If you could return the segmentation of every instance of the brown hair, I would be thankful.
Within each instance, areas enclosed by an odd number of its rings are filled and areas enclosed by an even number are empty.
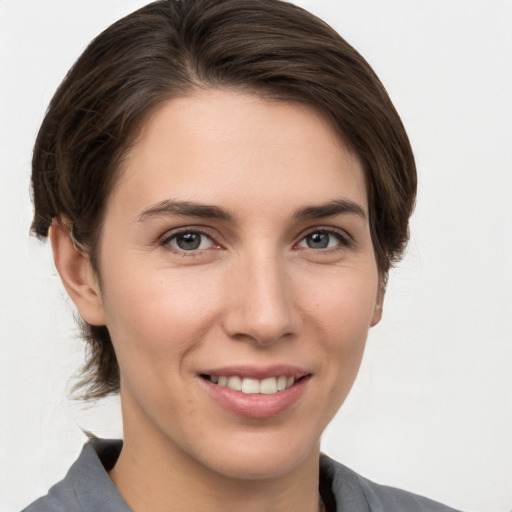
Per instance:
[[[93,40],[71,69],[52,99],[34,146],[32,180],[35,210],[33,228],[38,236],[45,237],[54,218],[71,222],[74,239],[89,253],[96,271],[99,238],[105,206],[123,156],[134,141],[144,120],[161,103],[174,97],[189,95],[198,88],[234,88],[262,96],[308,103],[331,119],[346,142],[359,157],[366,171],[371,233],[378,267],[384,280],[392,263],[400,258],[408,238],[408,221],[415,202],[416,172],[412,150],[400,119],[383,86],[366,61],[328,25],[301,8],[280,0],[161,0],[152,3],[116,22]],[[107,327],[83,324],[82,329],[90,348],[81,386],[86,388],[85,398],[98,398],[119,390],[119,369]]]

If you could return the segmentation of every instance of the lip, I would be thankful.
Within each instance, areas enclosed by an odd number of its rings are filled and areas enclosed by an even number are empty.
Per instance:
[[[311,373],[300,368],[287,365],[275,365],[270,367],[236,366],[223,367],[201,372],[201,375],[228,376],[234,376],[261,379],[283,375],[295,377],[296,381],[291,387],[273,394],[248,394],[215,384],[206,379],[198,377],[211,397],[224,409],[238,416],[255,419],[272,418],[289,410],[303,395],[310,381]]]
[[[260,380],[271,377],[276,377],[284,375],[287,377],[293,377],[298,380],[311,373],[305,369],[295,366],[283,364],[275,365],[259,367],[248,365],[229,366],[201,371],[200,374],[215,376],[238,376],[242,378],[246,377]]]

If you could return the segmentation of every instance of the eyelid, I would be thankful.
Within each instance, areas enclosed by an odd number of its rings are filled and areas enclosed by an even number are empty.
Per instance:
[[[308,236],[314,233],[323,233],[332,234],[339,238],[341,245],[347,247],[355,243],[355,241],[353,237],[350,233],[343,229],[331,226],[314,226],[303,231],[299,236],[299,238],[295,245],[296,246],[304,240]],[[324,251],[331,249],[337,249],[335,248],[325,248]],[[310,249],[317,251],[320,249]]]
[[[210,250],[211,248],[216,249],[223,248],[222,244],[217,241],[219,237],[214,234],[210,228],[196,225],[190,225],[186,226],[182,226],[168,230],[158,238],[158,244],[162,246],[167,250],[172,252],[187,253],[191,255]],[[213,247],[205,249],[199,249],[191,251],[185,251],[178,248],[172,248],[169,243],[172,238],[187,233],[198,233],[208,238],[212,241]],[[317,232],[322,233],[332,234],[339,238],[341,245],[347,247],[355,243],[354,237],[344,229],[338,227],[321,225],[310,227],[302,231],[295,241],[294,248],[300,243],[309,235]],[[323,250],[335,249],[337,248],[327,248]],[[311,249],[317,251],[319,249]]]
[[[182,254],[192,255],[213,249],[222,248],[222,245],[217,241],[215,236],[212,234],[211,230],[201,226],[182,226],[166,231],[158,240],[158,244],[167,250],[177,253]],[[188,251],[183,250],[170,246],[170,241],[181,234],[186,234],[189,233],[197,233],[210,239],[212,243],[212,247],[205,249],[200,249]]]

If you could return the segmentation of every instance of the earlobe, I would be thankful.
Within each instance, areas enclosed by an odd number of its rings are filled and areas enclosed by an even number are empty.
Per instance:
[[[383,308],[383,304],[386,288],[386,278],[381,278],[379,283],[379,287],[375,304],[374,309],[372,320],[370,326],[372,327],[379,323],[382,317]]]
[[[82,319],[91,325],[105,325],[104,313],[98,278],[91,265],[89,255],[76,245],[71,235],[71,228],[55,219],[50,228],[49,236],[52,247],[55,265],[65,288],[68,294],[75,304]]]

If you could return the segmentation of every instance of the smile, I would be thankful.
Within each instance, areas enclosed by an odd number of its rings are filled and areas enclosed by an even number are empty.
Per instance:
[[[308,370],[284,364],[276,364],[271,367],[239,366],[232,366],[203,371],[198,374],[201,381],[205,384],[204,388],[213,399],[225,409],[238,416],[255,419],[264,419],[279,415],[292,408],[300,399],[309,387],[312,375]]]
[[[203,375],[202,377],[219,386],[224,387],[247,394],[260,394],[271,395],[279,392],[291,387],[295,383],[296,379],[292,376],[281,375],[277,377],[269,377],[261,380],[246,377],[242,378],[236,375],[228,376]]]

